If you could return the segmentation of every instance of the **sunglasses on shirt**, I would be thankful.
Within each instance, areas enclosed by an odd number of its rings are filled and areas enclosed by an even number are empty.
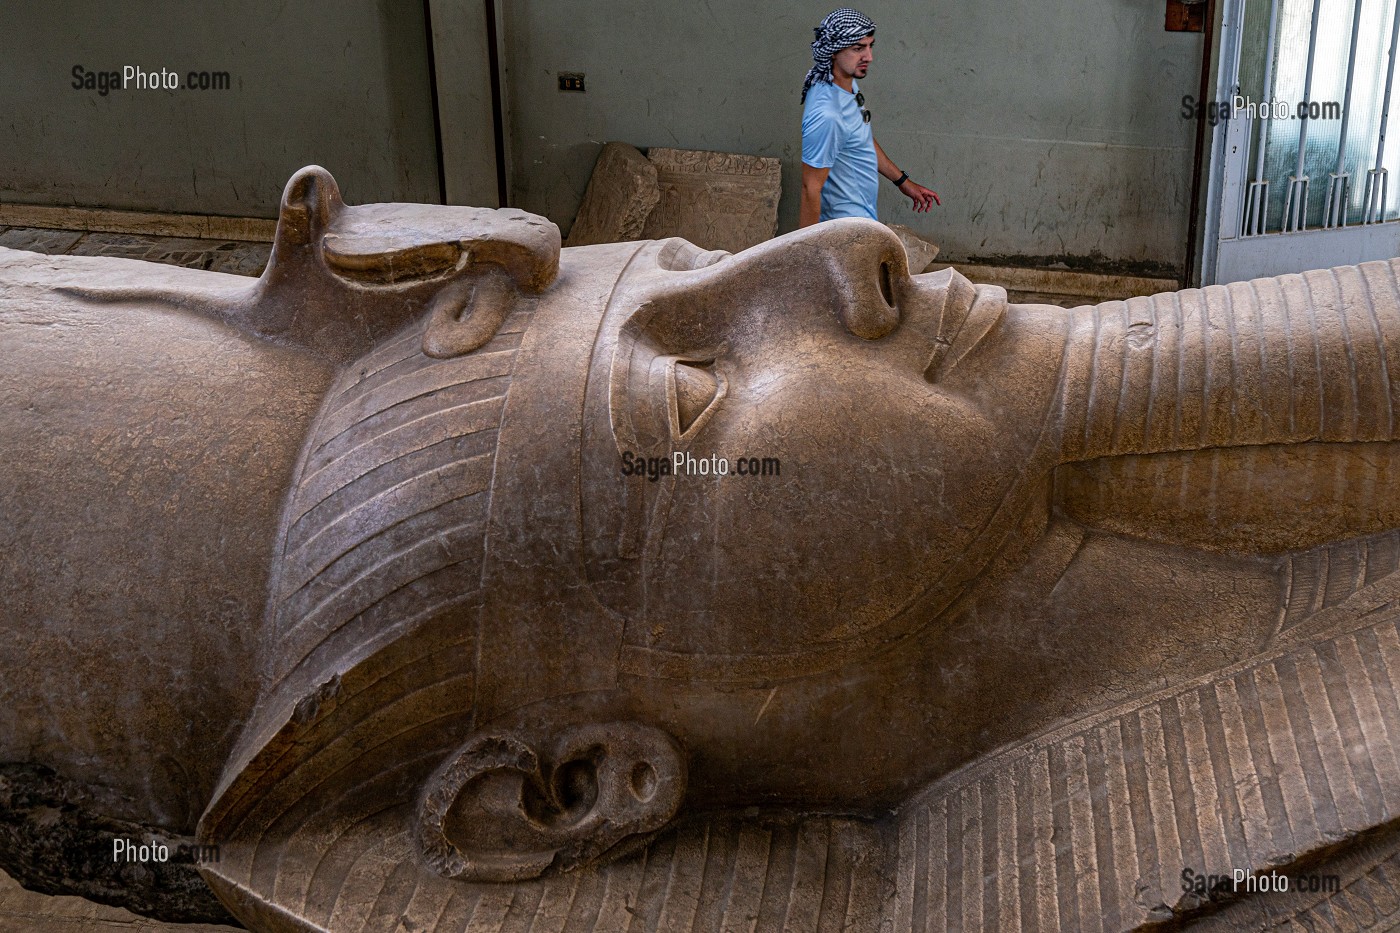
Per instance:
[[[863,93],[857,92],[855,98],[857,105],[861,108],[861,112],[863,116],[863,122],[867,124],[871,122],[872,116],[871,111],[864,109],[865,99],[864,101]]]

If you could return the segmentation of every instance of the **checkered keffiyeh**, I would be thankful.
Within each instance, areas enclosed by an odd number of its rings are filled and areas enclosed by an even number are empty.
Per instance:
[[[801,99],[803,104],[811,86],[819,79],[831,83],[832,58],[835,53],[853,45],[875,32],[876,25],[864,14],[849,8],[841,8],[832,12],[814,29],[815,39],[811,45],[814,65],[807,74],[803,85]]]

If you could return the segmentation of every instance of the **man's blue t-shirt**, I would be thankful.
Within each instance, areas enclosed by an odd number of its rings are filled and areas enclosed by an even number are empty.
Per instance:
[[[871,125],[865,122],[855,96],[858,86],[853,80],[853,92],[848,93],[833,82],[817,81],[810,88],[804,105],[802,161],[811,167],[831,169],[821,192],[821,221],[842,217],[866,217],[877,220],[878,166]]]

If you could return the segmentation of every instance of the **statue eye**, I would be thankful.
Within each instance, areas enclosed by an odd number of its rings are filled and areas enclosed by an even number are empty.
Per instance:
[[[667,387],[668,400],[671,416],[673,436],[678,439],[687,438],[703,424],[724,394],[726,384],[722,374],[717,370],[713,361],[686,361],[675,359],[670,369]]]

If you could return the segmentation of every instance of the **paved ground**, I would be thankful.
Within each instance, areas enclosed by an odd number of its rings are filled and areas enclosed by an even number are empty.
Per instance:
[[[1023,291],[1007,289],[1008,299],[1011,303],[1026,304],[1048,304],[1068,308],[1072,308],[1087,304],[1095,304],[1098,299],[1085,296],[1060,294],[1056,293]],[[1003,284],[998,282],[987,282],[986,284]]]
[[[192,268],[252,276],[260,275],[271,251],[271,244],[265,243],[31,228],[25,227],[0,227],[0,247],[29,250],[52,255],[112,256],[160,262]]]

